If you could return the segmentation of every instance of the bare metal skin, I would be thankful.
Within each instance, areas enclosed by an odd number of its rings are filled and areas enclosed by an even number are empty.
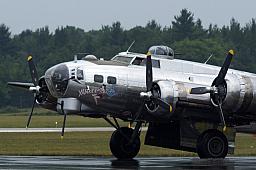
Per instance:
[[[139,136],[142,123],[150,123],[144,144],[195,152],[202,158],[223,158],[229,153],[233,153],[236,132],[235,127],[255,121],[256,111],[256,75],[251,73],[236,70],[228,69],[235,51],[230,50],[222,67],[182,60],[174,59],[174,50],[164,46],[154,46],[147,55],[128,52],[121,52],[109,61],[99,60],[93,56],[89,56],[84,59],[61,63],[48,69],[43,77],[39,79],[32,61],[32,57],[28,58],[33,84],[29,83],[9,82],[10,85],[26,88],[36,94],[35,101],[44,108],[56,111],[64,115],[64,122],[62,136],[64,135],[65,122],[67,114],[78,114],[86,117],[103,118],[117,129],[113,134],[110,141],[110,148],[114,156],[118,158],[132,158],[138,154],[140,144]],[[134,129],[119,127],[116,118],[136,124]],[[162,49],[164,53],[159,56],[158,49]],[[33,108],[28,121],[28,127],[33,110]],[[114,122],[110,121],[109,117],[114,117]]]

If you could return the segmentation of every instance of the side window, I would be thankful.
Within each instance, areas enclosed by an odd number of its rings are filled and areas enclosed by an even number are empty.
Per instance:
[[[152,67],[159,68],[160,68],[160,64],[159,60],[156,60],[152,59]]]
[[[101,75],[94,75],[94,82],[103,83],[103,76]]]
[[[71,72],[71,79],[75,79],[75,69],[72,69]]]
[[[116,77],[108,76],[107,79],[107,83],[110,84],[116,84]]]
[[[77,69],[77,79],[79,80],[83,80],[84,79],[83,70]]]

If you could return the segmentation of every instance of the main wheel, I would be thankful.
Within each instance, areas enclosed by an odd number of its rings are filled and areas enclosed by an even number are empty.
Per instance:
[[[110,149],[112,153],[116,158],[121,159],[131,159],[135,157],[138,153],[140,149],[140,140],[139,135],[136,136],[133,142],[134,143],[129,144],[129,139],[130,141],[133,131],[133,129],[126,127],[122,127],[115,131],[114,131],[111,137],[109,145],[110,145]]]
[[[225,158],[228,152],[228,142],[226,136],[221,132],[217,130],[212,130],[204,133],[198,138],[197,145],[197,152],[200,158]]]

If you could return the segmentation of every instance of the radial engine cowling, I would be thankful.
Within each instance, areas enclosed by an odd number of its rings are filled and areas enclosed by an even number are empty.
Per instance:
[[[254,88],[256,83],[256,78],[254,77],[243,76],[238,74],[232,74],[228,75],[226,80],[227,88],[227,92],[226,97],[223,104],[223,108],[227,110],[231,111],[231,113],[238,113],[244,115],[244,114],[248,114],[255,115],[256,113],[256,89]]]
[[[178,94],[179,96],[178,88],[175,82],[174,81],[166,80],[162,80],[154,82],[153,83],[151,91],[151,92],[153,96],[161,98],[163,101],[171,105],[170,109],[167,109],[162,107],[155,102],[153,101],[146,102],[146,107],[149,113],[160,118],[166,118],[167,117],[168,118],[172,116],[175,111],[176,105],[177,100],[178,102]]]

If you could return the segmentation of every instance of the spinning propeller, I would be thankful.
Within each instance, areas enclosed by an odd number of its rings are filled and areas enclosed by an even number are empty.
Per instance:
[[[218,108],[220,115],[221,121],[223,125],[223,131],[227,130],[226,129],[226,125],[222,108],[222,104],[226,96],[227,90],[227,86],[225,81],[225,77],[230,66],[232,59],[234,55],[234,51],[230,49],[223,64],[219,72],[217,77],[214,80],[211,86],[212,87],[200,87],[192,88],[190,92],[190,94],[203,94],[210,93],[211,100]]]

